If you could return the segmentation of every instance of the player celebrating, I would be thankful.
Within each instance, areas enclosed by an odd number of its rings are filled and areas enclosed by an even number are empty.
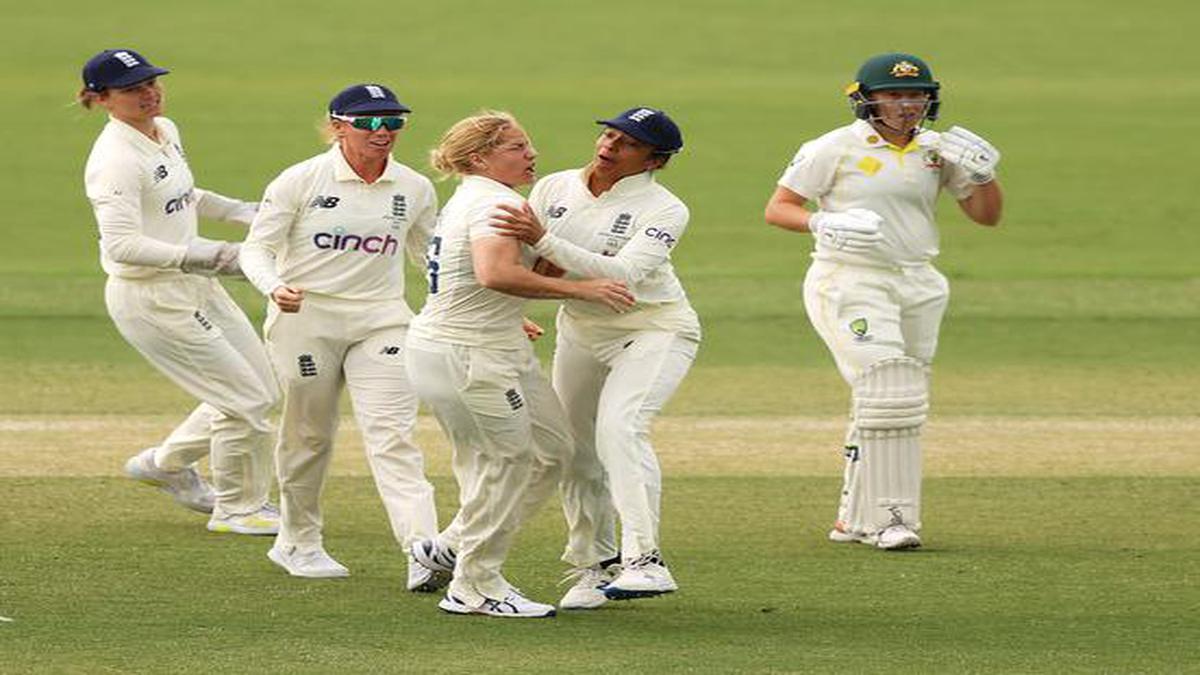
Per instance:
[[[829,536],[832,541],[869,543],[883,550],[920,547],[921,430],[928,410],[928,372],[936,349],[939,326],[948,300],[948,280],[931,265],[938,252],[938,233],[934,220],[935,200],[945,187],[971,221],[994,227],[1001,217],[1002,194],[994,172],[1001,155],[989,142],[958,126],[940,134],[922,128],[922,122],[938,117],[940,87],[924,61],[910,54],[887,53],[866,60],[847,92],[857,121],[804,144],[782,176],[765,210],[766,222],[789,230],[813,233],[817,245],[804,284],[805,309],[816,330],[827,345],[852,392],[852,418],[845,445],[846,467],[837,520]],[[812,212],[807,205],[811,199],[820,209]]]
[[[391,158],[391,151],[410,111],[389,88],[379,84],[359,84],[339,92],[329,104],[328,132],[334,142],[328,151],[288,168],[268,187],[243,249],[243,265],[249,280],[272,301],[265,328],[266,345],[285,392],[277,455],[282,511],[281,531],[267,557],[296,577],[343,577],[350,572],[323,549],[320,501],[339,418],[338,401],[343,386],[349,391],[371,469],[395,537],[406,553],[412,541],[434,536],[438,531],[432,487],[425,478],[422,453],[412,439],[419,404],[404,366],[404,345],[411,311],[406,303],[402,251],[421,263],[437,212],[437,196],[430,180]],[[410,560],[407,588],[430,592],[446,582]]]
[[[683,234],[690,214],[684,204],[653,177],[683,145],[678,126],[661,110],[638,106],[599,123],[605,127],[596,142],[594,159],[586,167],[554,173],[538,182],[531,194],[529,208],[509,209],[496,225],[533,246],[535,252],[574,275],[611,277],[627,283],[638,302],[632,310],[618,316],[596,305],[568,299],[558,313],[553,383],[569,417],[576,442],[574,460],[563,481],[563,502],[568,515],[593,527],[570,538],[563,559],[577,568],[568,576],[576,581],[559,603],[563,609],[590,609],[611,600],[647,597],[672,592],[678,588],[659,551],[661,472],[649,438],[652,421],[676,390],[695,359],[701,335],[699,322],[671,265],[670,253]],[[616,546],[613,506],[621,521],[621,546]]]
[[[453,580],[439,607],[450,613],[514,617],[553,616],[555,607],[527,599],[503,577],[501,569],[516,530],[524,518],[554,490],[571,453],[570,435],[561,407],[539,367],[523,325],[524,298],[571,298],[595,303],[610,312],[625,309],[633,300],[624,284],[607,279],[565,280],[533,273],[535,254],[489,225],[491,215],[501,203],[519,207],[524,201],[514,188],[534,181],[536,152],[518,122],[508,113],[486,111],[453,124],[432,154],[433,165],[445,175],[461,176],[461,183],[444,208],[428,250],[429,292],[424,308],[412,322],[407,351],[409,371],[420,397],[431,407],[454,447],[453,467],[460,489],[460,510],[442,537],[413,546],[418,560],[430,566],[449,566],[454,550]]]
[[[106,306],[119,332],[157,369],[203,403],[157,447],[145,450],[125,463],[126,474],[161,488],[189,509],[211,513],[208,530],[249,534],[275,534],[279,523],[276,509],[267,502],[271,471],[267,438],[271,429],[267,416],[279,394],[266,356],[255,330],[213,275],[238,272],[238,246],[197,237],[197,216],[248,223],[256,206],[195,187],[175,123],[162,116],[164,99],[159,77],[168,73],[131,49],[109,49],[94,56],[83,66],[83,88],[77,99],[86,108],[100,106],[109,112],[109,120],[93,147],[85,169],[86,190],[100,229],[101,264],[108,276],[105,292]],[[193,465],[209,452],[215,491],[197,475]]]

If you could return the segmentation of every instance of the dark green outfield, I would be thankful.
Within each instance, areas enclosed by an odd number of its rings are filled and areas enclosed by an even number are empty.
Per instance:
[[[264,558],[270,540],[206,534],[202,518],[192,516],[153,491],[116,479],[2,479],[0,489],[11,505],[1,523],[0,614],[16,619],[0,629],[3,672],[180,672],[579,671],[1010,672],[1194,672],[1196,560],[1200,552],[1195,479],[935,479],[927,482],[926,548],[906,554],[824,542],[833,479],[724,477],[668,479],[663,534],[682,590],[674,596],[626,603],[537,622],[443,615],[433,598],[402,591],[403,561],[392,549],[381,508],[368,479],[335,479],[327,491],[327,548],[353,570],[346,580],[301,580],[288,577]],[[556,599],[563,520],[548,509],[522,535],[507,570],[510,578],[535,598]],[[436,481],[442,498],[451,492],[447,480]]]

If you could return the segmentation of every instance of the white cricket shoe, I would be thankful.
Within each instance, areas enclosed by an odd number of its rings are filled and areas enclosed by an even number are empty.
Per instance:
[[[508,593],[503,600],[498,600],[487,598],[479,605],[473,606],[469,605],[448,592],[438,605],[442,610],[452,614],[468,615],[475,614],[506,618],[534,618],[553,617],[556,613],[554,606],[533,601],[523,596],[519,590],[511,586]]]
[[[432,570],[418,562],[410,552],[408,556],[407,580],[406,585],[409,591],[419,593],[431,593],[436,592],[448,585],[452,578],[452,573]]]
[[[625,567],[603,590],[604,595],[611,600],[635,599],[660,595],[676,591],[678,587],[671,574],[657,551],[653,551],[641,556]]]
[[[875,538],[875,546],[880,549],[887,550],[900,550],[917,548],[921,546],[921,540],[917,533],[905,524],[895,524],[889,526],[877,534]]]
[[[576,568],[567,573],[560,585],[569,582],[574,582],[559,602],[559,608],[565,610],[578,610],[598,608],[608,602],[609,598],[605,595],[604,590],[607,585],[617,577],[621,570],[619,563],[613,562],[606,565],[602,562],[593,566]]]
[[[453,574],[456,558],[456,552],[448,547],[441,546],[436,539],[427,539],[413,542],[410,547],[410,553],[416,562],[431,571]]]
[[[249,513],[224,516],[213,515],[206,526],[209,531],[221,533],[231,533],[253,535],[276,535],[279,531],[280,515],[277,507],[267,502],[259,510]]]
[[[196,512],[209,513],[213,511],[215,496],[212,488],[191,466],[177,471],[166,471],[157,466],[154,459],[155,448],[147,448],[125,462],[124,471],[128,477],[158,488],[173,497],[177,503]]]
[[[292,576],[310,578],[336,578],[349,576],[349,570],[334,559],[321,547],[303,549],[293,545],[280,546],[275,544],[268,552],[267,557],[273,562],[284,569]]]

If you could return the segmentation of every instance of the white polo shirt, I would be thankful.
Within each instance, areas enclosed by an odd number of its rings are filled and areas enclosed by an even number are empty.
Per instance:
[[[968,197],[973,189],[965,172],[951,164],[943,162],[937,152],[939,133],[924,129],[903,149],[888,143],[863,119],[803,144],[777,184],[816,202],[821,210],[837,212],[853,208],[862,208],[874,211],[884,218],[881,228],[884,238],[879,246],[865,253],[850,253],[836,250],[818,238],[814,259],[873,265],[901,266],[926,264],[938,255],[939,238],[934,217],[936,198],[944,187],[958,200]]]
[[[683,332],[699,340],[699,323],[671,263],[670,253],[684,234],[690,213],[681,200],[655,181],[652,171],[625,177],[599,196],[593,196],[586,184],[586,169],[574,169],[547,175],[534,186],[529,202],[548,232],[535,246],[534,251],[579,278],[610,278],[626,282],[637,300],[637,306],[621,315],[600,304],[579,300],[565,300],[562,314],[578,333],[644,330],[667,330]]]
[[[484,237],[501,236],[489,223],[499,204],[508,204],[519,208],[525,201],[521,195],[503,184],[485,177],[469,175],[463,177],[461,183],[442,211],[428,249],[429,290],[424,307],[411,323],[411,334],[416,337],[447,343],[507,350],[528,349],[528,340],[523,331],[523,310],[527,300],[481,286],[474,272],[471,242]],[[526,246],[521,245],[521,263],[530,267],[536,257]]]
[[[189,242],[197,236],[197,216],[248,223],[254,209],[254,205],[196,188],[182,145],[176,125],[166,117],[154,118],[159,140],[153,140],[130,125],[111,117],[92,147],[85,169],[85,189],[94,211],[100,233],[101,266],[109,275],[123,278],[144,279],[183,274],[179,269]]]
[[[405,280],[401,255],[405,251],[414,263],[424,266],[424,252],[436,219],[437,195],[429,179],[389,157],[382,176],[368,185],[348,164],[336,143],[330,150],[286,169],[268,186],[241,252],[241,265],[248,279],[266,296],[282,284],[297,287],[308,293],[349,300],[404,300]]]

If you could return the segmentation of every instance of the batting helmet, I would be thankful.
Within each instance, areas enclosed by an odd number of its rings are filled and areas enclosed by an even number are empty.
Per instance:
[[[854,114],[857,118],[866,120],[871,117],[869,108],[872,104],[867,98],[872,91],[887,90],[922,90],[929,93],[929,102],[925,117],[930,120],[936,120],[940,104],[938,95],[940,84],[932,78],[931,70],[923,60],[915,55],[893,52],[870,57],[859,69],[854,82],[846,87],[845,92],[849,97]]]

